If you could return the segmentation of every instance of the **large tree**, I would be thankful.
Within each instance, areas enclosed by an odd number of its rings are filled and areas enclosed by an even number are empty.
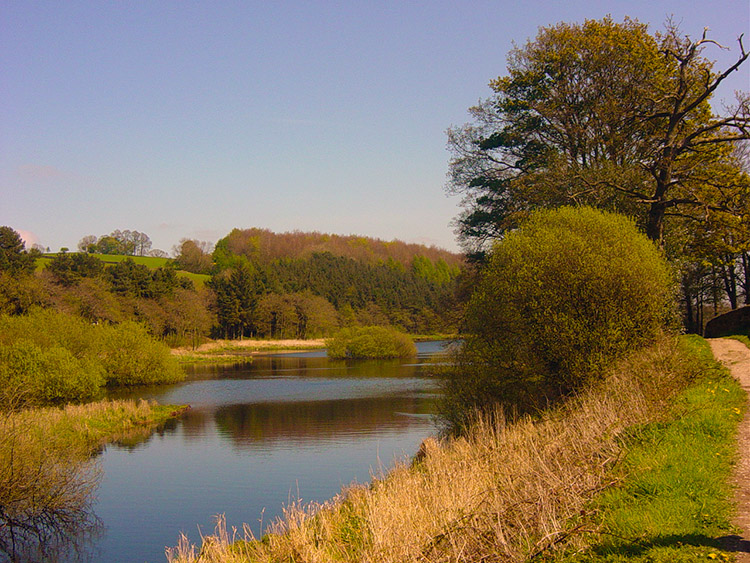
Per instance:
[[[719,85],[748,59],[740,37],[737,60],[725,70],[715,71],[702,51],[715,43],[704,35],[697,41],[681,35],[676,26],[668,24],[664,33],[650,35],[646,25],[629,19],[621,23],[606,19],[541,28],[536,38],[508,54],[508,74],[490,82],[495,95],[470,110],[474,122],[448,131],[452,155],[449,191],[465,194],[465,211],[458,220],[459,234],[470,249],[481,249],[486,242],[513,228],[534,208],[579,203],[620,211],[636,217],[651,240],[663,241],[665,218],[674,215],[704,219],[710,213],[740,214],[748,199],[746,183],[732,161],[733,144],[750,138],[748,94],[739,94],[736,105],[718,116],[708,103]]]

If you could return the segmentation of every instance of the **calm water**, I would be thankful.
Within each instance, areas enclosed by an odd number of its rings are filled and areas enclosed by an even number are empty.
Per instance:
[[[443,343],[421,343],[419,360],[348,362],[328,360],[322,352],[259,358],[246,366],[194,368],[187,383],[139,390],[138,396],[173,404],[190,404],[193,408],[174,424],[133,447],[111,445],[99,456],[103,474],[95,509],[104,529],[84,558],[92,561],[123,562],[165,561],[164,547],[175,545],[181,531],[194,542],[214,528],[214,515],[224,514],[230,527],[248,523],[257,535],[291,501],[323,501],[337,494],[345,484],[369,482],[371,475],[416,452],[422,439],[434,432],[433,420],[436,385],[425,369],[429,356],[440,350]]]

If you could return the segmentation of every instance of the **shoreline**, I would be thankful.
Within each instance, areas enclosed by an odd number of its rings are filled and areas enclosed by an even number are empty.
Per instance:
[[[170,349],[171,354],[181,362],[225,362],[250,361],[252,357],[269,353],[290,353],[326,349],[327,338],[307,339],[250,339],[240,340],[217,339],[202,344],[193,350],[190,346]],[[449,340],[456,339],[456,335],[448,335],[437,334],[433,335],[409,335],[416,342],[436,340]]]
[[[247,339],[243,340],[228,340],[220,339],[202,344],[194,350],[189,347],[174,348],[169,351],[181,362],[218,362],[229,361],[234,362],[251,360],[252,357],[268,353],[305,351],[325,349],[326,345],[326,339],[290,339],[268,340]]]

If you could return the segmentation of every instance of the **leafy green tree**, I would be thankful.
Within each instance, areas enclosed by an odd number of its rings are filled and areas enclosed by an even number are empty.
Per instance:
[[[670,319],[672,296],[672,272],[657,248],[625,217],[588,208],[563,207],[557,210],[535,212],[521,227],[496,244],[466,313],[466,341],[444,380],[446,398],[445,415],[450,424],[459,429],[469,423],[475,409],[488,409],[499,403],[523,411],[541,408],[548,402],[574,391],[599,376],[608,364],[631,349],[651,341],[666,327]]]
[[[195,273],[204,274],[209,274],[213,266],[212,251],[212,245],[208,242],[191,239],[182,239],[174,249],[175,255],[175,266],[179,269]]]
[[[57,282],[66,286],[70,286],[84,278],[95,278],[102,275],[104,268],[103,262],[98,258],[86,253],[76,253],[60,252],[47,264],[45,269],[52,274]]]
[[[180,285],[177,274],[173,268],[165,267],[159,267],[150,271],[151,279],[145,296],[153,298],[169,297],[173,296],[175,291]]]
[[[35,270],[35,261],[34,256],[25,250],[25,245],[19,233],[7,226],[0,226],[0,273],[5,272],[12,275],[30,275]]]
[[[202,337],[208,335],[213,323],[214,319],[209,310],[208,299],[208,291],[199,291],[180,288],[175,290],[174,298],[163,302],[167,315],[167,327],[168,333],[174,334],[176,338],[176,343],[181,344],[189,343],[195,349]]]
[[[217,321],[220,329],[226,337],[242,337],[252,333],[255,327],[255,311],[258,298],[263,292],[263,285],[258,274],[246,259],[237,261],[233,268],[217,275],[213,276],[208,285],[214,292],[216,296]]]
[[[292,298],[288,295],[282,295],[271,293],[265,295],[258,300],[256,311],[256,325],[259,336],[274,338],[295,338],[297,335],[297,313]]]
[[[80,252],[93,253],[97,252],[97,237],[94,235],[87,235],[79,240],[77,247]]]
[[[508,54],[508,74],[490,82],[495,95],[470,110],[475,122],[449,131],[449,143],[452,149],[450,191],[465,194],[465,212],[457,221],[466,245],[480,251],[488,242],[517,226],[532,209],[570,204],[586,204],[635,216],[652,240],[663,241],[665,218],[671,215],[702,217],[707,213],[738,214],[738,199],[748,198],[746,188],[733,180],[731,154],[734,142],[750,138],[748,94],[741,94],[737,105],[722,115],[713,114],[708,103],[717,87],[749,58],[740,41],[740,53],[735,63],[718,73],[701,53],[714,42],[704,36],[696,41],[686,38],[671,23],[663,34],[649,35],[646,25],[627,19],[622,24],[608,18],[542,28],[536,38]]]
[[[147,266],[140,264],[136,264],[132,259],[127,258],[111,266],[106,269],[106,276],[110,283],[113,292],[123,295],[127,295],[135,297],[143,297],[148,296],[152,279],[150,270]]]
[[[148,255],[152,244],[150,238],[147,234],[136,231],[126,230],[122,231],[118,229],[107,235],[103,235],[97,239],[92,235],[88,235],[82,238],[78,244],[78,249],[82,252],[107,254],[110,255],[124,255],[143,256]]]
[[[338,328],[338,319],[334,307],[325,299],[308,292],[281,295],[273,293],[267,294],[260,298],[257,304],[255,320],[258,336],[276,338],[312,338],[328,336]]]

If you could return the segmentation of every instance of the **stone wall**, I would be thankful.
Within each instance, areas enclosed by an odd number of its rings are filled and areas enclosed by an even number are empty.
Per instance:
[[[750,305],[749,305],[728,312],[713,318],[707,322],[704,331],[705,338],[713,338],[731,334],[746,333],[750,330]]]

